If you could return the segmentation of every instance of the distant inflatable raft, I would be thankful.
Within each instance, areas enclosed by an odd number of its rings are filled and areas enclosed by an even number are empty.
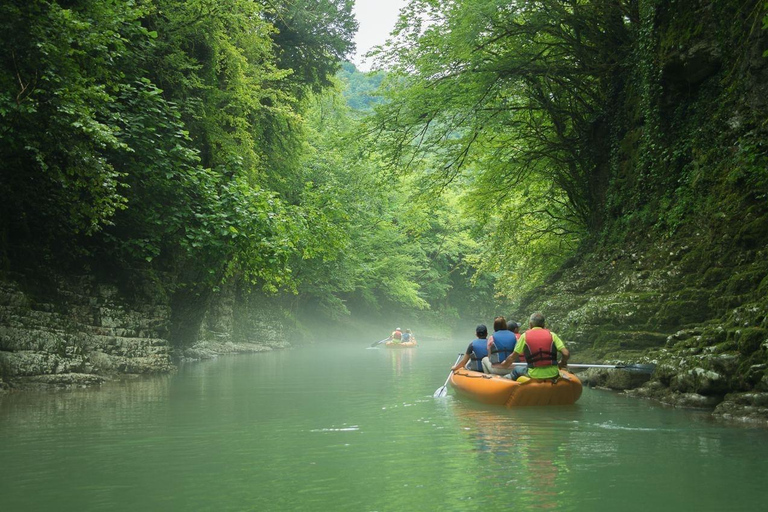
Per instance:
[[[504,405],[508,407],[521,406],[550,405],[572,405],[580,398],[582,391],[581,381],[574,375],[564,370],[560,370],[560,377],[557,381],[531,379],[524,382],[518,382],[496,375],[491,375],[464,369],[456,371],[450,378],[450,383],[457,393],[466,396],[483,403],[495,405]]]
[[[397,343],[393,341],[389,341],[384,344],[388,348],[409,348],[416,347],[417,345],[416,341],[410,342],[405,342]]]

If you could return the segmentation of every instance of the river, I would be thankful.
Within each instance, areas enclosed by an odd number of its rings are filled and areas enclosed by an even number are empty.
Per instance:
[[[765,506],[768,435],[766,429],[716,423],[705,412],[673,409],[608,391],[587,389],[575,406],[508,409],[479,405],[453,395],[437,400],[431,394],[446,381],[448,369],[466,342],[431,342],[414,349],[367,349],[368,340],[355,344],[318,344],[306,349],[234,356],[182,366],[177,374],[105,385],[101,388],[52,393],[19,393],[0,398],[0,511],[307,511],[622,510],[752,510]]]

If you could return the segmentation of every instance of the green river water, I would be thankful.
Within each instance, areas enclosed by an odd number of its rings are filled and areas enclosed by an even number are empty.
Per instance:
[[[13,394],[0,399],[0,511],[295,511],[632,510],[761,510],[768,497],[768,430],[713,422],[704,412],[672,409],[607,391],[586,389],[576,406],[506,409],[476,404],[450,394],[441,400],[431,396],[447,377],[447,370],[468,341],[422,343],[417,349],[368,349],[366,340],[356,344],[312,346],[306,349],[224,357],[211,361],[184,365],[173,375],[106,385],[100,389],[42,394]]]

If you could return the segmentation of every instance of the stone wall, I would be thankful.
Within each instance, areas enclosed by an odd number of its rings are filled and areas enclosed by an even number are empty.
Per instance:
[[[182,354],[183,358],[200,359],[209,358],[221,354],[260,352],[269,350],[286,348],[290,346],[289,338],[294,336],[286,326],[290,323],[280,295],[266,296],[260,293],[245,291],[234,280],[226,283],[212,296],[203,320],[198,339],[192,346],[184,349]]]
[[[174,370],[174,358],[199,359],[229,353],[265,351],[289,346],[283,325],[285,317],[278,301],[257,294],[243,295],[233,286],[228,286],[214,296],[206,313],[198,340],[190,340],[189,347],[175,348],[169,341],[171,321],[170,302],[162,286],[150,277],[137,274],[127,290],[100,281],[91,276],[46,279],[45,286],[22,275],[0,277],[0,391],[38,387],[73,387],[97,384],[115,376],[165,373]]]
[[[167,340],[169,310],[164,297],[147,294],[140,301],[130,302],[112,285],[98,283],[90,276],[70,279],[58,279],[43,292],[27,289],[21,284],[25,279],[0,279],[0,378],[6,387],[27,387],[36,385],[75,386],[102,382],[107,376],[117,374],[146,374],[166,372],[172,369],[170,345]]]

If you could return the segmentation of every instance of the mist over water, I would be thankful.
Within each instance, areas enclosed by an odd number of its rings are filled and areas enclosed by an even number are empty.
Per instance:
[[[606,391],[586,389],[576,406],[508,409],[479,405],[450,395],[442,400],[431,397],[468,340],[429,340],[414,349],[368,349],[373,339],[350,343],[323,343],[287,351],[227,357],[182,366],[176,375],[112,384],[98,390],[7,396],[0,403],[0,460],[4,469],[0,485],[3,510],[371,510],[596,510],[745,509],[764,502],[768,432],[761,429],[715,423],[703,412],[671,409]]]

